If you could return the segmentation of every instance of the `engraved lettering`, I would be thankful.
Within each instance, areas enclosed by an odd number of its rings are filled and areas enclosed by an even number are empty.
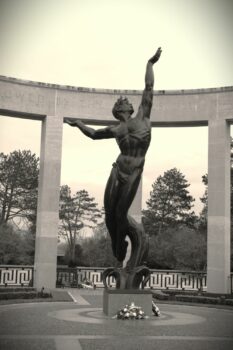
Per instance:
[[[16,92],[16,97],[18,100],[19,98],[22,103],[24,100],[24,93],[20,92]]]
[[[3,101],[3,103],[12,98],[12,91],[8,89],[7,91],[7,89],[1,92],[1,98],[0,96],[2,103]]]
[[[7,99],[11,99],[12,97],[12,91],[10,90],[6,90],[5,97]]]
[[[35,101],[34,97],[32,93],[29,93],[28,97],[28,101],[31,103],[35,103]]]
[[[38,106],[43,106],[44,104],[44,96],[42,95],[38,95]]]
[[[58,97],[57,100],[57,106],[59,106],[64,107],[64,108],[68,106],[68,100],[66,98]]]

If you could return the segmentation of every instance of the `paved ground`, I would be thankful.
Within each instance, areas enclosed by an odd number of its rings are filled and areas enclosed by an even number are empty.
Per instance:
[[[5,305],[0,305],[0,350],[7,350],[80,350],[98,350],[102,349],[139,350],[155,349],[164,350],[197,350],[233,350],[233,310],[212,308],[197,306],[157,303],[162,314],[159,318],[152,315],[148,320],[130,320],[124,321],[110,318],[102,315],[102,291],[84,290],[70,290],[76,302],[51,302]]]

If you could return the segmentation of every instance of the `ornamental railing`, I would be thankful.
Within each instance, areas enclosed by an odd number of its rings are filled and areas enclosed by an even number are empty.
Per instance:
[[[191,290],[206,290],[207,279],[206,272],[187,271],[154,270],[152,268],[150,278],[145,288],[158,289]],[[66,287],[76,287],[85,282],[85,281],[89,281],[98,288],[104,287],[102,279],[102,272],[106,269],[97,267],[96,268],[80,267],[74,268],[72,269],[59,266],[57,269],[57,286]],[[108,280],[108,285],[115,287],[115,281],[113,277]]]
[[[102,288],[104,287],[102,278],[102,274],[105,269],[106,268],[92,267],[83,267],[71,268],[63,267],[59,266],[58,268],[57,266],[57,287],[61,286],[62,287],[78,287],[82,284],[88,282],[89,282],[94,286],[98,288]],[[115,282],[114,278],[110,277],[107,281],[109,286],[115,287]]]
[[[147,284],[147,287],[154,289],[161,289],[172,290],[170,289],[179,290],[191,290],[189,291],[198,290],[202,291],[206,290],[207,284],[207,277],[206,272],[188,271],[183,271],[175,270],[171,271],[167,270],[151,270],[151,274],[150,279]]]
[[[34,269],[33,266],[5,265],[0,265],[0,287],[3,286],[13,287],[22,286],[28,286],[32,285],[33,277],[33,273]]]
[[[207,280],[206,272],[171,270],[156,270],[152,269],[150,278],[145,288],[168,290],[188,290],[192,291],[197,290],[206,290]],[[89,281],[98,288],[103,288],[102,273],[106,268],[94,267],[85,267],[69,268],[62,266],[57,266],[57,287],[77,287],[81,284]],[[10,287],[25,286],[32,286],[34,266],[4,265],[0,265],[0,287],[6,286]],[[233,273],[229,275],[230,293],[233,294]],[[108,285],[115,287],[115,282],[114,278],[109,278]]]

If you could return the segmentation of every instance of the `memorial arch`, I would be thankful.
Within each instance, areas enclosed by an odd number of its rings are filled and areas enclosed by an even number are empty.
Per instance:
[[[114,122],[111,112],[113,104],[120,95],[128,96],[135,108],[140,104],[142,91],[136,90],[110,90],[73,87],[27,81],[0,76],[0,115],[12,116],[22,118],[42,120],[39,186],[37,217],[35,268],[34,282],[36,288],[54,288],[56,279],[57,234],[58,228],[59,195],[61,160],[63,122],[65,117],[74,118],[80,118],[92,125],[107,125]],[[189,90],[173,90],[155,91],[154,103],[151,114],[152,126],[208,126],[208,222],[207,265],[207,291],[215,293],[229,293],[230,278],[230,125],[233,121],[233,87]],[[140,206],[140,194],[134,207]]]

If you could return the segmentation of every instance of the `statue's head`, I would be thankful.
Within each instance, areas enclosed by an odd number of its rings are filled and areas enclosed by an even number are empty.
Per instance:
[[[116,102],[113,107],[112,112],[115,118],[120,120],[122,115],[126,113],[130,116],[133,114],[134,110],[132,104],[130,104],[127,98],[123,98],[122,95]]]

